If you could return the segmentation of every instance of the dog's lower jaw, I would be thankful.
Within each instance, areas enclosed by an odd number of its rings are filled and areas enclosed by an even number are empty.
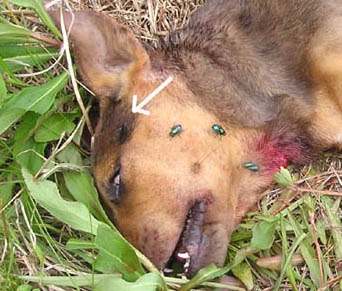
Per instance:
[[[194,276],[198,270],[214,262],[219,267],[223,266],[226,256],[230,233],[231,233],[233,227],[229,227],[229,219],[220,221],[213,220],[210,216],[210,210],[207,204],[202,200],[195,202],[193,207],[190,210],[185,221],[185,225],[176,248],[173,254],[173,258],[184,263],[184,272],[189,278]]]
[[[200,268],[201,264],[201,260],[205,253],[206,249],[209,245],[208,238],[203,231],[204,218],[207,206],[205,201],[201,200],[202,201],[196,201],[189,211],[185,225],[184,229],[179,240],[178,246],[176,248],[175,254],[176,258],[181,259],[185,259],[184,271],[191,276]]]
[[[226,260],[231,231],[227,231],[226,227],[222,225],[218,225],[213,228],[204,232],[202,242],[199,247],[198,256],[192,258],[190,266],[187,275],[190,278],[194,276],[200,269],[205,267],[211,264],[214,264],[218,267],[223,267]]]
[[[200,241],[196,243],[191,243],[181,247],[182,248],[178,248],[174,255],[178,261],[182,261],[184,265],[184,272],[188,278],[192,278],[200,269],[205,267],[211,264],[214,264],[219,267],[222,267],[224,264],[227,252],[229,242],[229,238],[222,239],[221,235],[225,232],[222,226],[217,229],[213,230],[209,230],[208,233],[201,232]]]

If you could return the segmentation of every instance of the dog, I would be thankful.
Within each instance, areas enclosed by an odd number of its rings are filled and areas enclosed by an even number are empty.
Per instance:
[[[241,219],[260,198],[264,190],[272,183],[274,173],[289,163],[302,164],[324,149],[342,147],[342,6],[339,0],[209,0],[191,16],[188,26],[170,33],[158,48],[149,49],[136,39],[129,28],[100,13],[87,11],[67,12],[63,13],[66,27],[71,29],[70,37],[79,74],[87,86],[96,94],[100,108],[100,115],[94,138],[92,153],[92,170],[105,207],[122,234],[161,270],[172,257],[187,260],[187,275],[192,276],[201,268],[211,263],[224,264],[231,234]],[[132,113],[133,95],[137,96],[139,103],[161,86],[165,87],[144,107],[145,114]],[[60,26],[59,13],[51,13],[55,23]],[[163,82],[171,78],[168,86]]]

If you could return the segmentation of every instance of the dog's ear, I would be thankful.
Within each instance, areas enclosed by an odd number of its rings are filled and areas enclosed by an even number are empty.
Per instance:
[[[98,97],[101,100],[111,97],[117,98],[124,95],[128,92],[132,82],[143,68],[148,65],[149,61],[148,55],[140,43],[134,36],[130,29],[117,23],[111,17],[92,11],[79,11],[74,13],[74,18],[70,12],[63,12],[63,18],[67,32],[71,25],[70,37],[75,55],[76,63],[80,74],[86,84]],[[50,14],[56,24],[60,28],[61,24],[60,11],[51,11]]]

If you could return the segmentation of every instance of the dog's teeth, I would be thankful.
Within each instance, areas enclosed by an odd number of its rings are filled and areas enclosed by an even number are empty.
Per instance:
[[[189,272],[190,263],[190,259],[186,260],[186,261],[184,265],[184,270],[186,274]]]
[[[173,271],[173,270],[168,268],[164,268],[163,271],[166,273],[172,273]]]
[[[190,258],[190,256],[188,252],[184,253],[178,253],[177,255],[179,258],[186,259],[186,260]]]

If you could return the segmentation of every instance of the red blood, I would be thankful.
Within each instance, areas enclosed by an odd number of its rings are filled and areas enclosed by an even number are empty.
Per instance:
[[[257,152],[261,153],[262,161],[262,169],[264,173],[268,174],[272,174],[280,170],[280,166],[285,168],[288,166],[288,162],[299,163],[305,163],[308,159],[306,152],[307,148],[298,140],[292,139],[288,139],[285,134],[284,136],[272,137],[264,133],[255,147]]]

